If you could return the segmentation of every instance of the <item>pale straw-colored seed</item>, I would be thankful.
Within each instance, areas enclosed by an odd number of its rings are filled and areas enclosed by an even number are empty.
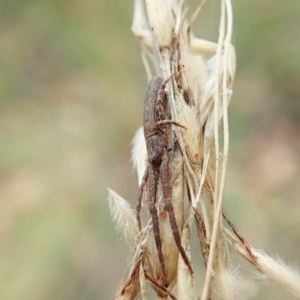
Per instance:
[[[173,36],[174,26],[174,20],[169,2],[164,0],[145,0],[146,4],[148,18],[149,22],[149,26],[153,33],[156,42],[159,49],[163,49],[165,48],[169,49],[171,46]]]
[[[178,257],[177,286],[178,284],[177,290],[178,298],[185,300],[192,300],[196,299],[196,293],[194,277],[195,276],[191,275],[188,268],[180,256]],[[192,207],[190,207],[187,218],[182,231],[181,237],[182,245],[186,252],[189,258],[191,259],[190,246],[190,232],[194,216]]]
[[[144,136],[143,127],[142,127],[137,130],[137,131],[132,141],[132,144],[131,159],[133,167],[137,173],[138,177],[138,183],[140,184],[144,175],[148,161],[148,156],[147,152],[145,139]]]

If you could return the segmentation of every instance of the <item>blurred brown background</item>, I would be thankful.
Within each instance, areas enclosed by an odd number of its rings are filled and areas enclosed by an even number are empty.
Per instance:
[[[140,57],[140,47],[130,30],[134,1],[56,0],[2,1],[0,3],[0,257],[0,299],[7,300],[112,299],[130,258],[129,250],[124,241],[116,232],[109,212],[107,200],[107,187],[112,188],[134,204],[137,191],[136,177],[130,166],[130,143],[135,132],[142,122],[142,105],[146,84],[146,77]],[[260,0],[244,1],[234,0],[234,42],[237,52],[238,63],[234,94],[230,107],[231,144],[225,203],[227,213],[248,240],[272,254],[278,254],[288,262],[299,266],[300,224],[299,178],[300,116],[300,2],[296,0],[286,1]],[[216,40],[218,11],[218,0],[205,7],[194,30],[199,37]],[[190,15],[199,2],[189,0]]]

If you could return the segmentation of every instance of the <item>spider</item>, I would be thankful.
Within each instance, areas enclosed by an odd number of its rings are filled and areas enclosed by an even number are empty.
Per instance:
[[[141,220],[140,218],[141,204],[144,186],[147,184],[148,188],[149,208],[152,219],[154,238],[158,254],[159,262],[163,273],[166,277],[166,269],[164,259],[162,252],[162,246],[159,223],[158,214],[156,209],[158,180],[161,180],[163,195],[165,202],[165,209],[168,213],[170,224],[175,242],[180,253],[185,263],[193,275],[193,271],[190,262],[181,244],[181,240],[177,223],[171,199],[170,173],[169,168],[168,141],[169,139],[167,126],[172,124],[186,129],[187,128],[175,121],[166,119],[165,114],[166,102],[167,102],[164,89],[166,84],[172,76],[164,80],[156,75],[149,83],[144,102],[144,134],[148,153],[149,163],[147,167],[140,186],[138,196],[136,210],[137,224],[141,232]]]

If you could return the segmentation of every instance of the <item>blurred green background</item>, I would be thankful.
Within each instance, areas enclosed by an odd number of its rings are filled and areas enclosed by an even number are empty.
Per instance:
[[[146,84],[146,77],[140,57],[140,46],[130,30],[134,1],[56,0],[2,1],[0,3],[0,240],[0,300],[77,299],[113,299],[115,291],[129,263],[130,253],[123,239],[116,232],[109,212],[107,200],[107,187],[112,188],[134,204],[138,187],[136,177],[130,166],[130,143],[135,132],[142,122],[142,105]],[[238,62],[234,94],[230,107],[231,145],[225,204],[227,213],[248,240],[272,254],[277,253],[288,262],[299,266],[300,224],[299,180],[300,146],[300,33],[300,2],[296,0],[286,1],[260,0],[244,1],[234,0],[234,42],[236,46]],[[198,37],[216,40],[219,1],[214,1],[205,7],[194,29]],[[199,2],[188,1],[190,15]]]

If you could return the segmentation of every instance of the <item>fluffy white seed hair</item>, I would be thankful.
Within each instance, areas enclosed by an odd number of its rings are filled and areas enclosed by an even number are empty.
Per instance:
[[[123,234],[127,242],[133,243],[138,232],[137,222],[135,217],[135,213],[129,204],[130,203],[112,190],[108,188],[108,198],[110,211],[113,219],[116,225],[118,231]]]

